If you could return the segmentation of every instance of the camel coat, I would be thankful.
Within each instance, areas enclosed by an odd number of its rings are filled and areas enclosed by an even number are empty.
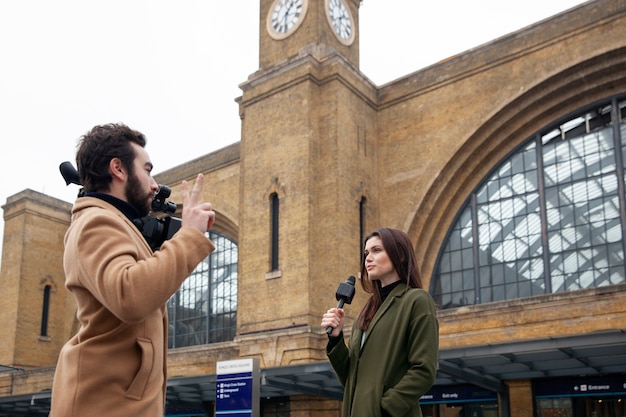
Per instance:
[[[72,209],[72,222],[65,236],[64,266],[66,277],[65,286],[75,297],[80,328],[61,350],[53,382],[50,417],[74,417],[95,416],[122,417],[163,416],[166,390],[167,317],[165,304],[199,263],[214,250],[213,243],[197,230],[183,227],[154,254],[136,226],[113,205],[94,197],[80,197]]]
[[[430,389],[435,380],[438,356],[438,325],[433,300],[426,291],[398,285],[389,294],[373,318],[361,347],[363,332],[354,325],[348,346],[344,342],[343,337],[328,353],[329,359],[340,381],[344,385],[343,410],[342,417],[422,417],[418,399]]]

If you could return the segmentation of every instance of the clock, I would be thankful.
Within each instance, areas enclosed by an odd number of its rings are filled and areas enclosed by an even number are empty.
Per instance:
[[[293,33],[301,24],[304,19],[307,10],[308,0],[274,0],[267,16],[267,28],[268,32],[272,38],[279,40],[287,37]]]
[[[355,34],[353,19],[350,10],[343,0],[325,0],[325,8],[328,21],[339,41],[346,45],[351,45],[354,40]]]

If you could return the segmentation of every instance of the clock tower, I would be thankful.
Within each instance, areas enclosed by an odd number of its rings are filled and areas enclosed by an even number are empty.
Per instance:
[[[261,0],[260,17],[260,68],[265,69],[316,47],[333,48],[352,63],[358,67],[358,16],[359,0]]]
[[[350,276],[358,276],[362,250],[361,241],[365,230],[373,229],[377,218],[375,203],[370,209],[366,203],[377,199],[375,170],[376,88],[358,69],[358,11],[360,0],[260,0],[260,68],[239,86],[244,93],[238,98],[242,127],[240,154],[240,196],[239,227],[239,297],[246,300],[246,308],[237,311],[239,355],[249,357],[261,356],[265,367],[324,360],[325,331],[319,327],[322,314],[335,303],[336,288]],[[354,319],[366,297],[358,291],[354,301],[346,311],[349,319]],[[277,342],[264,346],[268,333]]]

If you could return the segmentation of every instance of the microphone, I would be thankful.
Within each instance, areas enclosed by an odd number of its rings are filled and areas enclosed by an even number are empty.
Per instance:
[[[82,186],[78,172],[70,162],[67,161],[60,164],[59,168],[60,172],[64,179],[67,185],[72,184],[70,183]],[[78,197],[84,196],[84,189],[81,187],[78,193]]]
[[[354,288],[355,280],[355,276],[349,276],[347,280],[340,284],[336,292],[336,298],[338,302],[337,308],[343,308],[344,303],[351,304],[353,298],[355,294],[355,286]],[[326,332],[329,336],[332,332],[334,328],[329,326],[326,330]]]
[[[67,185],[71,183],[78,185],[81,185],[79,175],[77,171],[69,161],[67,161],[60,164],[59,168],[62,175]]]

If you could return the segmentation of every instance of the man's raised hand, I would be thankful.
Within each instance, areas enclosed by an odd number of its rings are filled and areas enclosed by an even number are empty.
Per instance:
[[[182,215],[182,226],[192,227],[204,233],[213,225],[215,218],[215,214],[211,202],[200,202],[204,180],[203,174],[198,174],[195,183],[190,193],[189,188],[187,181],[182,181],[182,189],[183,193],[182,200],[183,204]]]

